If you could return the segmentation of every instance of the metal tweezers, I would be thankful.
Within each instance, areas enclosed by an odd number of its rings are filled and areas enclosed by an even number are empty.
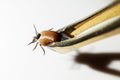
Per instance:
[[[60,41],[56,42],[54,42],[48,45],[47,47],[57,52],[61,53],[65,53],[70,51],[75,50],[83,46],[88,45],[88,44],[99,40],[110,36],[115,35],[120,33],[120,2],[118,1],[116,1],[112,3],[107,6],[103,9],[99,11],[98,11],[91,15],[86,17],[85,19],[75,22],[72,24],[66,26],[56,31],[59,33],[60,37]]]

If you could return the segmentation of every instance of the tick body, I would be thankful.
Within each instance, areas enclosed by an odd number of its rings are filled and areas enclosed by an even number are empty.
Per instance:
[[[34,48],[32,49],[35,50],[38,44],[39,44],[42,49],[44,52],[45,55],[45,51],[43,47],[41,46],[46,46],[52,42],[56,42],[60,39],[58,39],[59,37],[58,33],[54,31],[51,30],[53,29],[46,30],[39,33],[38,33],[36,28],[34,24],[35,32],[36,36],[34,36],[32,42],[31,41],[28,45],[32,44],[30,43],[35,43],[36,41],[36,44]]]
[[[39,34],[41,34],[41,36],[39,40],[39,41],[41,44],[41,45],[45,46],[50,43],[53,42],[59,41],[58,40],[58,33],[54,31],[48,30],[44,31],[43,31]]]

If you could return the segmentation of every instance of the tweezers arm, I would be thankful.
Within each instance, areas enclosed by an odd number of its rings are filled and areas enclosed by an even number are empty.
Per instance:
[[[94,26],[95,25],[100,23],[106,20],[116,16],[119,15],[120,15],[120,2],[116,2],[114,3],[102,10],[95,14],[91,16],[87,19],[83,21],[75,26],[74,25],[75,30],[74,31],[70,33],[70,35],[75,36],[88,29]]]

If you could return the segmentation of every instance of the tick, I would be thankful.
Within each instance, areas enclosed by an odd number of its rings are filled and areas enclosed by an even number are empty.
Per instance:
[[[27,45],[30,45],[32,43],[36,43],[35,47],[33,49],[34,51],[39,44],[42,49],[45,55],[45,51],[43,47],[41,46],[46,46],[51,43],[54,42],[58,41],[59,39],[58,40],[59,36],[58,33],[52,30],[53,29],[45,30],[39,33],[36,28],[35,25],[33,25],[35,30],[35,34],[36,34],[33,38],[32,42],[31,42]]]

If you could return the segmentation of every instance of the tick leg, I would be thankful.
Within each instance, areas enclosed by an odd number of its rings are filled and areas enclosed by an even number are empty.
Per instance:
[[[50,28],[52,29],[49,29],[50,32],[53,28]]]
[[[33,24],[35,31],[36,36],[38,33],[38,32],[35,25]]]
[[[33,52],[35,50],[38,44],[38,41],[33,49]]]
[[[41,44],[39,44],[41,48],[43,51],[43,52],[45,56],[45,51]]]

